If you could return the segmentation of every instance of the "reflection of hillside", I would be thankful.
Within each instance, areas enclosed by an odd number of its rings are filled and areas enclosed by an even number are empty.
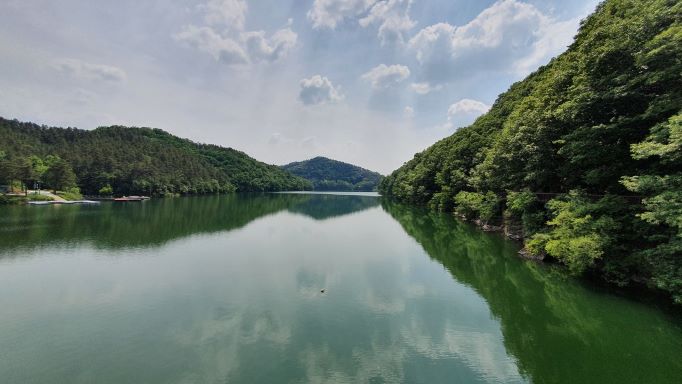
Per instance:
[[[306,198],[288,207],[289,212],[299,213],[310,217],[317,220],[324,220],[357,212],[374,207],[379,206],[379,198],[371,196],[348,195],[314,194],[304,195],[296,194],[298,195],[286,195],[289,196],[305,196]]]
[[[19,248],[34,247],[57,243],[75,243],[87,241],[104,248],[115,248],[157,246],[173,239],[199,233],[209,233],[237,229],[260,217],[284,210],[295,212],[320,220],[352,213],[378,205],[378,198],[355,196],[327,196],[296,194],[236,194],[219,196],[189,197],[173,199],[156,199],[142,203],[117,204],[119,203],[106,203],[96,206],[20,207],[3,207],[0,219],[0,254]]]
[[[589,291],[575,282],[554,274],[531,262],[523,262],[514,256],[514,246],[500,238],[483,233],[446,215],[416,211],[410,208],[386,202],[382,205],[424,249],[432,258],[440,263],[459,281],[472,287],[488,302],[491,311],[500,321],[507,351],[517,359],[520,371],[534,382],[542,383],[631,382],[677,383],[682,374],[682,347],[679,343],[682,333],[679,327],[671,326],[667,317],[656,311],[622,299]]]

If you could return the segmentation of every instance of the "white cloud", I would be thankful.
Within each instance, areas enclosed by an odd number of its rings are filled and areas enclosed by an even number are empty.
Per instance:
[[[380,65],[372,69],[360,77],[364,80],[370,82],[373,88],[378,90],[381,89],[385,89],[399,84],[410,76],[410,72],[409,68],[403,65],[394,65],[388,66],[384,64],[380,64]]]
[[[210,54],[216,60],[229,65],[242,64],[248,64],[250,60],[245,50],[238,41],[231,38],[222,36],[216,32],[210,27],[199,27],[191,25],[184,28],[185,29],[173,37],[178,41],[183,42],[192,47],[200,51]]]
[[[465,98],[451,105],[448,110],[448,118],[451,118],[455,116],[460,115],[473,114],[480,115],[486,112],[490,109],[490,106],[482,102],[475,100]]]
[[[315,153],[320,146],[318,138],[314,135],[307,136],[296,138],[291,137],[275,131],[268,139],[268,144],[274,148],[281,150],[285,147],[293,151],[298,151],[302,150],[307,153]],[[312,293],[319,291],[316,290]]]
[[[244,65],[262,61],[272,62],[284,57],[296,46],[298,36],[291,28],[291,18],[286,28],[278,30],[268,37],[264,31],[243,31],[245,15],[247,8],[246,3],[241,0],[212,0],[202,7],[206,13],[205,18],[208,24],[224,24],[230,28],[221,33],[216,31],[212,26],[200,26],[191,25],[187,26],[180,32],[174,35],[175,40],[186,44],[198,50],[209,54],[216,60],[229,65]]]
[[[447,121],[443,126],[443,128],[449,129],[455,126],[459,127],[471,124],[476,118],[485,113],[490,109],[490,106],[480,101],[466,98],[453,103],[448,109],[447,114]]]
[[[533,5],[514,0],[500,0],[482,12],[470,22],[462,26],[456,27],[446,23],[435,24],[424,28],[407,43],[421,65],[421,77],[433,83],[449,82],[458,77],[465,76],[473,72],[493,71],[522,72],[532,70],[549,57],[557,54],[569,44],[573,34],[577,28],[577,22],[573,20],[560,22],[544,14]]]
[[[410,106],[406,106],[404,110],[404,116],[405,118],[410,119],[414,117],[415,113],[414,109]]]
[[[423,82],[419,83],[412,83],[411,86],[412,90],[418,94],[423,95],[436,91],[440,90],[444,87],[443,86],[439,84],[434,86],[427,82]]]
[[[324,28],[334,29],[347,18],[355,17],[367,11],[377,0],[315,0],[311,8],[307,14],[308,19],[312,22],[314,30]]]
[[[211,0],[200,8],[205,11],[205,21],[211,25],[223,25],[238,30],[243,30],[245,22],[246,14],[248,8],[246,2],[243,0]]]
[[[53,62],[53,67],[58,71],[73,78],[82,80],[97,81],[121,82],[126,80],[126,73],[121,69],[117,67],[106,65],[89,63],[87,62],[75,59],[61,59]]]
[[[319,146],[317,139],[315,136],[304,137],[300,142],[300,147],[308,151],[313,150]]]
[[[315,0],[307,15],[315,30],[325,28],[334,29],[340,24],[349,19],[356,19],[359,25],[364,28],[373,25],[378,26],[378,36],[382,45],[398,42],[402,43],[404,39],[404,34],[417,24],[409,16],[412,0]]]
[[[5,23],[0,38],[0,114],[42,124],[88,128],[112,124],[155,126],[194,140],[235,147],[265,162],[282,163],[322,154],[356,163],[387,173],[399,166],[413,154],[452,132],[431,130],[429,126],[446,123],[448,106],[465,97],[491,104],[495,95],[507,89],[521,69],[528,70],[572,34],[569,20],[584,14],[583,1],[596,6],[596,0],[543,4],[532,2],[548,16],[559,21],[547,33],[531,35],[531,49],[521,45],[523,55],[510,55],[502,43],[498,48],[486,47],[487,56],[471,47],[459,49],[457,61],[450,56],[454,50],[447,45],[446,63],[459,77],[448,77],[449,84],[424,76],[424,66],[416,60],[416,50],[380,49],[377,34],[383,21],[368,17],[379,0],[361,2],[360,13],[353,12],[332,32],[313,28],[306,15],[316,0],[259,2],[242,0],[247,9],[237,8],[221,15],[198,3],[209,4],[211,0],[197,0],[158,7],[132,2],[102,2],[96,7],[82,7],[72,2],[0,1],[0,13],[13,23]],[[457,27],[451,16],[481,4],[475,0],[455,1],[441,0],[437,3],[415,1],[408,15],[419,24],[404,34],[405,42],[436,20],[448,21]],[[299,99],[299,80],[317,74],[323,75],[332,81],[339,100],[345,94],[345,100],[330,105],[306,106]],[[361,75],[380,63],[408,65],[411,75],[395,89],[383,94],[370,91],[371,84],[360,79]],[[90,70],[90,65],[53,65],[54,58],[76,58],[95,65],[116,66],[122,71]],[[318,148],[303,151],[301,140],[315,136]],[[299,35],[293,50],[290,37],[275,31],[289,28]],[[405,106],[414,108],[414,119],[405,119]],[[474,14],[458,24],[462,27],[478,15]],[[127,27],[110,34],[125,19]],[[298,23],[286,25],[288,17],[297,18]],[[473,55],[486,61],[463,60]],[[349,151],[348,142],[355,142],[355,152]],[[32,33],[26,33],[25,25],[32,25]],[[73,53],[76,46],[87,55]],[[484,85],[485,93],[472,90]],[[453,125],[458,124],[460,116],[453,116]],[[503,49],[498,60],[495,49]],[[417,92],[432,92],[421,97]],[[69,28],[55,28],[56,23]]]
[[[344,97],[341,93],[339,88],[334,86],[328,78],[320,75],[315,75],[308,79],[302,79],[300,82],[301,89],[299,94],[299,98],[302,103],[306,105],[313,105],[331,103],[341,101]]]
[[[270,138],[268,140],[268,144],[273,145],[288,144],[292,142],[293,140],[285,135],[279,132],[276,132],[271,134]]]
[[[534,45],[532,52],[524,58],[518,60],[515,64],[515,69],[521,76],[525,76],[536,69],[540,65],[547,62],[553,57],[567,48],[572,43],[573,39],[579,28],[582,17],[577,17],[566,21],[554,22],[547,26],[540,39]]]
[[[241,40],[252,60],[259,59],[271,62],[284,57],[296,46],[298,35],[289,28],[285,28],[277,31],[269,38],[266,37],[264,31],[259,31],[245,32],[240,35]]]
[[[359,20],[359,24],[363,27],[373,24],[379,25],[378,36],[383,45],[396,42],[403,43],[404,39],[403,35],[417,24],[410,18],[409,13],[412,4],[412,0],[386,0],[375,3],[365,17]]]
[[[416,56],[418,61],[423,64],[427,62],[431,57],[436,56],[440,51],[448,62],[453,53],[453,41],[456,28],[448,23],[439,23],[427,27],[418,32],[409,42],[409,47],[416,51]]]

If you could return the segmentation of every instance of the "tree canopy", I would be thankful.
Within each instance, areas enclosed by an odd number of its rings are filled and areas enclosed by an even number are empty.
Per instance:
[[[322,157],[316,157],[309,160],[287,164],[281,167],[287,171],[311,181],[315,190],[324,191],[376,191],[382,176],[378,173],[350,164]]]
[[[214,145],[201,144],[177,137],[159,129],[116,126],[98,128],[90,131],[77,129],[49,127],[0,118],[0,150],[3,154],[0,158],[0,181],[19,180],[30,187],[34,181],[41,180],[48,187],[59,189],[76,184],[83,193],[91,195],[100,193],[121,195],[126,194],[148,194],[155,195],[212,193],[216,192],[302,190],[312,188],[310,183],[275,166],[260,162],[239,151]]]
[[[522,221],[531,249],[562,261],[575,273],[593,272],[620,285],[644,279],[651,285],[667,291],[682,303],[682,260],[680,243],[681,191],[679,127],[682,104],[682,3],[678,0],[606,0],[583,22],[573,44],[565,52],[500,95],[488,113],[422,152],[382,181],[379,192],[401,201],[430,206],[435,209],[451,210],[488,220],[495,197],[502,203],[496,205],[496,216]],[[545,205],[547,195],[554,200]]]

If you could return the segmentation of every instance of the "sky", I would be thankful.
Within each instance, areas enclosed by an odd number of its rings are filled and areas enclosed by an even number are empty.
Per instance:
[[[0,116],[54,126],[90,129],[105,125],[152,126],[191,140],[236,148],[266,163],[283,164],[322,155],[388,174],[428,146],[467,125],[490,108],[498,94],[568,48],[582,20],[596,8],[597,0],[210,0],[188,1],[144,0],[2,0],[0,10]]]

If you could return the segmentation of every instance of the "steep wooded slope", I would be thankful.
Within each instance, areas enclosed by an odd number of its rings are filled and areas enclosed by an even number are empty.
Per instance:
[[[522,223],[530,253],[549,255],[566,264],[575,273],[594,272],[612,282],[626,284],[633,280],[642,281],[671,293],[682,303],[682,156],[681,112],[682,104],[682,3],[678,0],[606,0],[583,22],[574,42],[567,51],[501,95],[489,111],[470,126],[462,128],[421,153],[382,181],[380,192],[401,201],[428,205],[435,209],[454,210],[468,218],[489,222],[505,218]]]

